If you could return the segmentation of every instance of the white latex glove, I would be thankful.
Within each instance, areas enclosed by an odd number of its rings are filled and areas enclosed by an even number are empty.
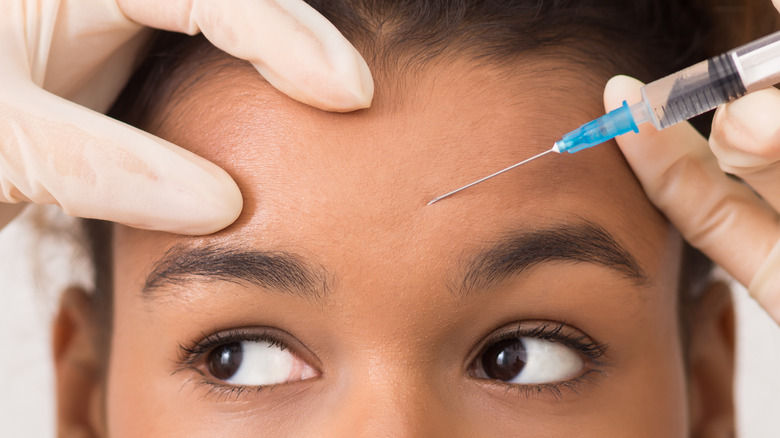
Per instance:
[[[780,206],[780,91],[772,88],[753,93],[720,108],[716,113],[709,143],[686,122],[658,132],[649,124],[643,124],[638,134],[627,134],[617,138],[618,145],[652,201],[682,233],[686,239],[748,288],[751,294],[770,314],[776,321],[780,322],[780,225],[778,213]],[[619,75],[608,82],[604,95],[605,107],[610,110],[619,107],[623,100],[636,101],[640,100],[640,81]],[[741,177],[750,187],[727,176],[723,170]],[[760,194],[764,199],[759,198],[752,190]]]
[[[373,95],[373,81],[365,61],[331,24],[301,0],[3,0],[0,15],[0,228],[21,209],[16,202],[56,203],[70,215],[122,222],[137,227],[189,234],[203,234],[216,231],[232,223],[241,211],[242,197],[231,177],[218,167],[174,145],[96,113],[107,109],[131,74],[135,56],[148,35],[146,26],[192,34],[201,32],[218,47],[239,58],[248,59],[271,84],[297,100],[326,110],[347,111],[369,106]]]

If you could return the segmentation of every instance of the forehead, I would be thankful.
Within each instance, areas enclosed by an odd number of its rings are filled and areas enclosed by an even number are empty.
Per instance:
[[[233,240],[265,250],[283,250],[308,255],[334,271],[359,270],[361,278],[402,271],[411,282],[421,271],[450,264],[454,258],[512,231],[587,221],[602,225],[653,271],[666,250],[667,224],[650,204],[615,146],[606,145],[573,155],[550,155],[433,205],[426,204],[435,197],[547,149],[564,133],[603,113],[600,94],[565,68],[519,69],[511,74],[467,64],[455,63],[430,67],[388,87],[379,82],[373,108],[348,114],[326,113],[295,102],[273,89],[251,70],[233,67],[212,72],[184,90],[163,109],[155,133],[224,167],[239,184],[245,199],[245,209],[236,224],[215,235],[198,238],[168,236],[162,240],[148,232],[124,230],[137,242],[154,246]]]

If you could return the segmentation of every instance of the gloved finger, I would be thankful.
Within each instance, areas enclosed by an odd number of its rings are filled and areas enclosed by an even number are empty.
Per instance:
[[[373,80],[367,64],[357,51],[332,24],[302,0],[215,0],[194,2],[190,0],[117,0],[121,9],[130,19],[152,27],[194,34],[200,31],[216,46],[236,57],[250,61],[269,83],[292,98],[316,107],[331,111],[348,111],[369,107],[373,96]]]
[[[69,215],[114,221],[141,228],[188,234],[207,234],[223,228],[233,222],[241,211],[242,199],[237,186],[226,172],[206,160],[163,140],[50,94],[32,85],[1,90],[0,106],[0,202],[26,202],[60,204]]]
[[[648,124],[640,126],[640,133],[623,135],[617,139],[619,146],[650,199],[681,232],[690,243],[701,250],[743,284],[748,285],[765,263],[775,245],[780,239],[780,228],[775,211],[758,197],[747,187],[725,175],[719,168],[717,161],[710,151],[707,141],[686,122],[658,132]],[[634,103],[641,98],[640,89],[642,83],[634,79],[621,76],[610,79],[605,90],[604,101],[607,109],[619,107],[624,99]],[[777,290],[756,298],[780,321],[780,294]]]
[[[739,176],[777,210],[780,210],[780,90],[769,88],[745,96],[718,109],[714,118],[712,131],[709,141],[712,150],[724,171]]]
[[[38,10],[16,10],[15,16],[7,17],[7,23],[27,23],[26,34],[39,36],[35,41],[34,49],[21,54],[22,58],[15,62],[16,66],[29,66],[29,78],[45,90],[99,112],[106,112],[129,78],[138,53],[151,34],[151,30],[129,20],[120,10],[115,0],[91,0],[87,1],[74,1],[38,2]],[[16,47],[25,47],[25,42],[18,42]]]

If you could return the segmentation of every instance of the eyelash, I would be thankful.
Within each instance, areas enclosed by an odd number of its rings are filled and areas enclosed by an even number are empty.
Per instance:
[[[485,346],[508,339],[524,337],[558,342],[582,354],[592,368],[581,375],[564,381],[541,384],[525,385],[508,383],[499,380],[479,379],[488,385],[504,389],[506,393],[515,392],[529,398],[537,397],[544,393],[549,393],[557,400],[561,399],[564,389],[577,393],[578,386],[585,383],[592,383],[605,373],[606,364],[602,359],[608,349],[608,345],[594,341],[580,333],[563,332],[567,327],[564,322],[546,322],[531,329],[519,326],[511,330],[500,332],[484,341],[479,350],[479,355],[484,351]],[[220,332],[208,335],[204,333],[202,339],[190,346],[179,344],[179,356],[178,365],[173,374],[186,370],[195,371],[200,377],[195,383],[195,388],[206,388],[206,397],[216,397],[216,401],[232,399],[237,400],[243,395],[249,392],[258,393],[264,390],[273,390],[277,385],[253,386],[225,384],[208,377],[197,365],[204,357],[216,347],[235,342],[265,342],[282,350],[289,350],[289,345],[266,330],[260,331],[249,329],[235,329],[225,332]],[[470,363],[477,359],[473,357]]]
[[[518,395],[532,398],[541,396],[545,393],[551,394],[557,401],[561,399],[565,390],[578,393],[579,385],[596,382],[599,376],[603,376],[606,371],[594,369],[586,371],[583,375],[564,381],[552,383],[528,385],[513,384],[495,380],[486,380],[486,384],[492,387],[504,389],[505,393],[515,392]]]
[[[289,345],[266,330],[260,331],[249,329],[236,329],[225,332],[220,332],[208,335],[204,333],[202,339],[191,346],[179,344],[179,358],[176,369],[172,374],[187,370],[194,371],[200,376],[194,383],[195,389],[204,388],[206,397],[215,397],[217,402],[230,399],[237,400],[248,392],[257,393],[264,390],[273,390],[277,385],[252,386],[242,385],[232,385],[220,382],[210,377],[198,367],[198,363],[215,348],[227,344],[238,342],[265,342],[284,351],[290,349]]]
[[[531,329],[518,326],[512,330],[500,332],[484,341],[477,356],[471,360],[470,364],[476,360],[485,350],[486,346],[505,340],[523,337],[558,342],[578,352],[583,355],[592,368],[581,375],[564,381],[540,384],[515,384],[504,382],[499,380],[479,379],[489,386],[505,389],[505,393],[513,392],[531,398],[547,392],[557,400],[561,400],[564,390],[569,390],[577,394],[579,385],[586,383],[593,383],[606,373],[607,362],[602,359],[608,349],[607,344],[597,342],[580,333],[564,333],[567,326],[565,322],[544,322],[540,325]]]

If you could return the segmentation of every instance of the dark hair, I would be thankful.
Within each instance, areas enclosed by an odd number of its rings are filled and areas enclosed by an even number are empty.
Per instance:
[[[707,9],[699,0],[356,0],[308,0],[309,4],[333,23],[358,49],[368,61],[378,83],[442,57],[466,57],[483,64],[511,68],[521,55],[561,60],[587,66],[599,80],[605,80],[613,74],[626,73],[647,81],[698,61],[726,47],[713,47],[713,35],[719,31],[717,8]],[[217,67],[241,65],[250,68],[247,63],[228,56],[215,49],[201,36],[193,37],[161,32],[152,39],[145,59],[120,96],[110,113],[113,117],[144,129],[150,129],[165,116],[159,110],[159,103],[175,99],[177,90],[186,90],[189,83],[196,81],[204,64],[212,64]],[[111,226],[97,221],[86,221],[96,268],[97,303],[102,309],[106,324],[110,324],[112,280],[111,275]],[[708,259],[685,243],[680,288],[681,292],[693,291],[707,276],[712,267]],[[685,312],[691,294],[681,293],[681,311]]]

